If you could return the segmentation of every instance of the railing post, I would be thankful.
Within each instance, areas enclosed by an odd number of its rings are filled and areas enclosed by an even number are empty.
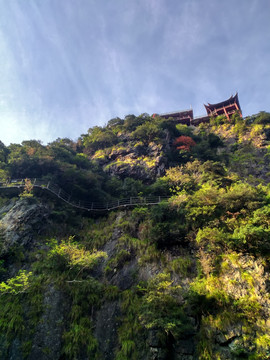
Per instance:
[[[169,196],[164,196],[144,197],[138,196],[140,197],[135,197],[133,202],[133,197],[128,198],[120,200],[120,199],[116,200],[112,202],[102,203],[103,204],[97,203],[96,210],[106,210],[108,211],[116,208],[116,207],[140,204],[150,205],[154,205],[159,203],[163,200],[168,202]],[[89,211],[94,209],[94,202],[88,203],[83,202],[85,201],[81,201],[73,200],[71,202],[72,195],[68,194],[62,189],[57,185],[52,184],[51,190],[50,185],[51,181],[48,181],[47,186],[45,181],[33,177],[32,182],[33,185],[38,184],[42,184],[42,186],[36,185],[44,189],[48,189],[58,197],[67,202],[72,206],[82,208]],[[7,179],[2,183],[1,182],[0,187],[8,187],[10,183],[14,187],[22,187],[25,183],[25,179]],[[61,198],[61,193],[63,194]]]

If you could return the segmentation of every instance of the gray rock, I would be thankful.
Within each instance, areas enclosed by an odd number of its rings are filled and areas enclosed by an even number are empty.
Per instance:
[[[11,209],[15,204],[16,202],[16,200],[12,199],[9,201],[8,202],[8,203],[1,207],[0,210],[0,219],[6,215]]]
[[[123,178],[130,177],[144,181],[153,181],[157,176],[161,176],[165,174],[165,169],[167,164],[167,160],[164,156],[164,152],[166,145],[157,144],[152,142],[147,145],[140,145],[135,141],[130,141],[124,146],[114,147],[111,152],[107,157],[100,159],[96,158],[93,154],[93,159],[103,166],[104,171],[114,176],[119,176]]]
[[[155,329],[151,329],[150,331],[149,329],[147,344],[148,342],[148,345],[152,348],[156,348],[161,347],[160,339],[159,339],[158,335],[158,331]]]
[[[177,342],[174,346],[175,351],[177,354],[186,355],[193,355],[195,351],[195,348],[194,339],[192,338],[188,339],[185,339],[177,341]]]
[[[119,270],[115,271],[110,279],[110,283],[113,285],[117,286],[119,289],[123,291],[128,289],[132,287],[133,284],[134,286],[134,278],[136,274],[137,270],[137,262],[138,261],[134,260],[131,262],[126,264]]]
[[[67,301],[62,292],[56,289],[53,285],[49,285],[44,295],[44,306],[45,310],[37,327],[33,341],[32,349],[30,354],[28,360],[56,360],[60,358],[62,341],[62,334],[64,329],[65,317],[67,312],[69,308]]]
[[[13,205],[5,215],[0,222],[1,235],[0,237],[1,241],[0,248],[0,255],[3,255],[9,251],[13,247],[17,245],[25,247],[29,246],[32,242],[33,239],[36,234],[39,234],[46,223],[46,220],[49,214],[49,209],[45,206],[36,202],[35,199],[20,199]]]
[[[11,207],[5,207],[5,209],[9,209],[5,215],[0,222],[1,236],[0,235],[1,243],[0,254],[3,255],[7,253],[11,248],[17,245],[25,247],[30,245],[35,235],[40,233],[42,229],[46,223],[46,220],[49,214],[49,209],[45,206],[36,202],[35,199],[27,200],[29,199],[20,199]]]
[[[15,338],[9,345],[9,342],[4,334],[0,334],[0,359],[3,360],[23,360],[23,357],[21,345],[22,345],[19,339]]]
[[[113,301],[115,302],[106,303],[97,311],[96,318],[96,325],[94,334],[98,341],[101,354],[102,353],[104,360],[115,360],[115,352],[118,342],[118,336],[117,331],[118,325],[118,320],[120,316],[120,307],[118,301]]]
[[[150,360],[167,360],[168,358],[168,354],[167,349],[161,348],[151,347],[150,350],[150,354],[148,358]]]
[[[22,345],[18,338],[15,338],[12,343],[11,346],[9,355],[8,359],[11,360],[23,360],[22,350],[21,345]]]

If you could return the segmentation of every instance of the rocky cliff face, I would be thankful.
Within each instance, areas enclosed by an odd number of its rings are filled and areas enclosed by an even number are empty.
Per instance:
[[[2,256],[8,253],[13,247],[19,246],[28,251],[33,245],[34,238],[37,237],[44,227],[49,214],[49,209],[44,205],[39,204],[38,202],[31,198],[32,199],[22,199],[16,202],[12,201],[1,208],[0,212],[1,246],[1,251],[0,255]]]
[[[140,210],[117,212],[104,219],[98,219],[94,222],[84,218],[79,235],[84,245],[80,246],[72,241],[56,240],[46,245],[39,235],[43,230],[50,211],[48,207],[41,203],[18,200],[7,205],[1,209],[2,255],[6,256],[14,245],[22,248],[25,256],[20,262],[20,268],[32,272],[29,278],[30,283],[24,286],[22,292],[16,292],[12,287],[2,294],[1,301],[16,302],[7,315],[5,308],[1,310],[2,326],[4,321],[17,321],[17,325],[5,324],[7,331],[1,333],[0,342],[1,359],[40,359],[44,360],[77,359],[83,360],[95,358],[107,360],[121,359],[182,360],[191,360],[208,358],[198,355],[198,348],[206,346],[213,359],[235,359],[246,358],[251,354],[258,339],[263,342],[269,328],[269,276],[262,258],[234,252],[224,254],[219,265],[219,275],[213,277],[208,252],[192,241],[158,249],[149,240],[149,220],[145,221]],[[240,305],[239,310],[254,312],[255,325],[251,317],[248,322],[245,316],[230,314],[230,301]],[[18,260],[9,259],[7,263],[8,273],[13,276],[18,270]],[[204,296],[198,289],[202,287],[202,279],[198,278],[199,270],[207,274]],[[225,307],[220,306],[223,296],[227,298]],[[4,273],[2,279],[10,278]]]
[[[152,142],[146,145],[141,142],[129,141],[128,144],[115,146],[111,148],[97,151],[91,158],[93,160],[103,167],[103,170],[111,175],[123,178],[128,177],[145,181],[153,181],[158,176],[164,176],[167,164],[167,160],[164,153],[168,145],[166,146]]]
[[[269,183],[270,179],[269,172],[270,159],[269,152],[270,129],[268,125],[257,124],[252,127],[245,126],[242,124],[235,125],[228,123],[217,126],[207,127],[207,132],[217,134],[223,142],[224,146],[218,149],[218,154],[221,155],[230,156],[228,163],[232,171],[238,173],[243,178],[250,178],[250,181],[258,182],[258,179],[266,182],[264,183]],[[195,132],[199,131],[198,127]]]
[[[45,147],[34,141],[6,149],[6,156],[0,165],[1,175],[5,180],[11,176],[41,176],[45,179],[51,178],[74,199],[100,203],[113,201],[117,204],[126,197],[165,196],[167,200],[152,206],[127,205],[115,211],[94,213],[69,206],[52,193],[33,190],[29,181],[20,197],[11,199],[11,192],[0,194],[0,359],[83,360],[91,359],[110,360],[270,360],[270,322],[269,270],[270,238],[269,146],[270,118],[268,113],[247,119],[236,118],[229,122],[223,118],[217,118],[196,128],[188,127],[158,118],[129,116],[124,120],[114,119],[104,128],[94,127],[75,144],[67,139],[61,139]]]

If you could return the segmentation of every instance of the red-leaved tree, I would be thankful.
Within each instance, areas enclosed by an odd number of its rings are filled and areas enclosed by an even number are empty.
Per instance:
[[[176,138],[173,144],[176,146],[178,150],[183,150],[190,151],[191,147],[195,146],[196,144],[194,140],[191,137],[187,136],[181,136],[177,138]]]

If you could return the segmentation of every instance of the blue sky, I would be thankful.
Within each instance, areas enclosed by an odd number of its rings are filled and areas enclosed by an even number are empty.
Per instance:
[[[59,137],[68,137],[75,140],[92,126],[103,125],[113,117],[123,117],[128,114],[157,113],[186,109],[192,105],[195,116],[205,113],[203,103],[223,101],[237,91],[244,116],[270,109],[270,0],[130,0],[0,0],[0,140],[6,144],[32,139],[39,139],[45,144]]]

